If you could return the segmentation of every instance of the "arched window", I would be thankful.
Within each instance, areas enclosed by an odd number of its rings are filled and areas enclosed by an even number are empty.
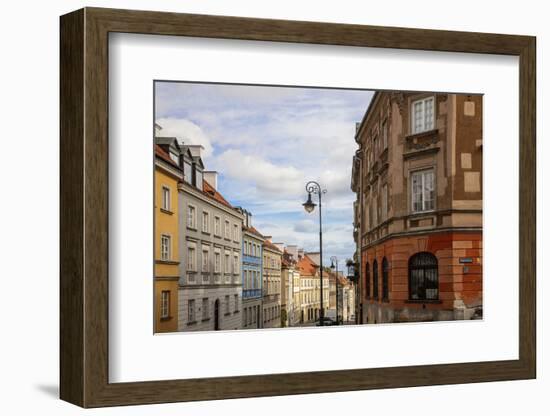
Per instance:
[[[378,265],[377,260],[374,260],[373,265],[373,297],[374,299],[378,299],[379,295],[378,286]]]
[[[409,298],[412,300],[437,300],[439,295],[438,290],[438,266],[437,259],[433,254],[426,252],[422,252],[414,255],[409,259]]]
[[[370,269],[370,265],[367,261],[366,266],[366,274],[365,272],[366,278],[366,283],[365,281],[366,289],[366,297],[369,298],[370,298],[371,292],[371,288]]]
[[[384,256],[382,263],[382,300],[387,301],[389,300],[389,265],[387,260]]]

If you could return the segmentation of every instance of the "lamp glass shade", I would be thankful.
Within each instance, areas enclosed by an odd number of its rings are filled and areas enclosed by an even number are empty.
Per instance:
[[[310,213],[314,210],[316,205],[311,199],[311,193],[308,193],[308,199],[303,205],[306,212]]]

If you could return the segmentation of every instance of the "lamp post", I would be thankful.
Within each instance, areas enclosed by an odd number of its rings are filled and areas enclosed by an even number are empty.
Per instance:
[[[336,318],[336,324],[338,325],[340,324],[338,311],[339,305],[339,300],[338,302],[339,297],[338,293],[339,289],[339,285],[338,266],[338,259],[335,255],[330,258],[331,262],[331,268],[332,270],[336,270]]]
[[[320,261],[320,326],[324,325],[323,293],[323,268],[322,245],[322,194],[326,194],[327,190],[322,188],[316,181],[310,181],[306,184],[305,188],[308,195],[308,199],[303,205],[306,212],[311,213],[314,211],[316,204],[312,201],[311,194],[318,194],[319,206],[319,239]]]

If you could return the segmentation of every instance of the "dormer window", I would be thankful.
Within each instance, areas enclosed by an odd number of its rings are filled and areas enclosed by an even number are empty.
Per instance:
[[[179,158],[178,154],[172,151],[170,151],[170,157],[172,160],[173,161],[177,164],[179,164]]]
[[[195,167],[196,171],[195,176],[195,185],[198,189],[203,190],[203,172]]]
[[[184,178],[185,182],[191,184],[192,182],[192,166],[190,162],[186,161],[184,163]]]

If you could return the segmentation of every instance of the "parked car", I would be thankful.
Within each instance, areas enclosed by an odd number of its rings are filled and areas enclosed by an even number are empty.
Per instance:
[[[323,320],[323,326],[330,326],[338,324],[336,322],[336,321],[329,317],[324,317]],[[316,326],[321,326],[321,322],[319,318],[318,320],[315,321]]]

